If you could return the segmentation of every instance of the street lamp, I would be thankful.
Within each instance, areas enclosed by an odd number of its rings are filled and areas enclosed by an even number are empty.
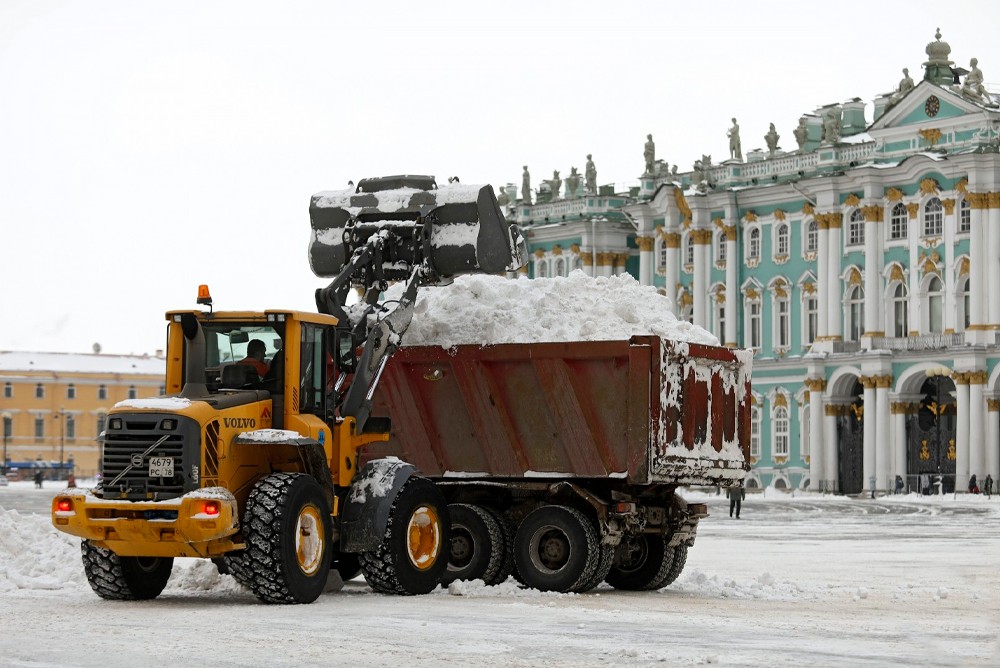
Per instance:
[[[8,452],[8,442],[10,437],[10,433],[12,429],[12,414],[8,412],[4,412],[2,415],[3,423],[3,458],[0,462],[0,474],[6,475],[7,470]]]
[[[60,407],[59,412],[52,417],[59,419],[60,427],[60,444],[59,467],[58,475],[60,480],[63,475],[64,445],[65,445],[65,411],[63,407]]]

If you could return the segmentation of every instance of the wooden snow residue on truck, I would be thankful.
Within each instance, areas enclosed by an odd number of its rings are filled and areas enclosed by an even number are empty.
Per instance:
[[[638,336],[628,340],[458,346],[447,350],[432,346],[404,347],[389,360],[375,397],[373,415],[392,417],[392,439],[386,444],[366,449],[365,459],[391,454],[409,461],[432,478],[614,478],[634,484],[728,484],[744,477],[748,465],[750,352],[668,341],[654,336]]]

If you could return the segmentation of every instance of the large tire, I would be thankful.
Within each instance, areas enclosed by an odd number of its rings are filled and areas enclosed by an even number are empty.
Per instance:
[[[582,513],[570,507],[557,505],[549,505],[538,508],[525,517],[518,529],[515,539],[515,559],[518,575],[526,586],[544,591],[573,592],[581,590],[583,586],[589,583],[598,565],[600,554],[597,536],[592,524]]]
[[[671,565],[667,576],[660,585],[660,588],[668,586],[674,582],[680,575],[686,563],[688,547],[683,545],[672,548],[674,553]]]
[[[645,591],[659,589],[665,586],[670,575],[676,549],[667,546],[666,537],[661,534],[641,534],[632,538],[623,540],[616,551],[614,563],[606,578],[607,583],[617,589],[636,591]]]
[[[614,557],[616,550],[615,546],[601,544],[599,547],[599,556],[597,560],[597,565],[591,578],[580,586],[577,591],[582,593],[593,589],[602,583],[608,575],[612,566]]]
[[[458,580],[480,580],[493,583],[503,562],[505,542],[501,527],[494,516],[482,507],[464,504],[450,504],[448,508],[451,522],[451,532],[449,561],[441,582],[442,586]]]
[[[81,542],[82,558],[86,575],[91,588],[102,598],[110,600],[147,600],[156,598],[164,589],[171,573],[173,562],[173,557],[121,557],[108,549],[96,546],[87,540]]]
[[[360,554],[361,568],[367,582],[375,592],[408,595],[427,594],[439,585],[448,563],[450,539],[448,508],[443,495],[434,483],[424,477],[412,476],[400,489],[391,507],[385,535],[377,549]]]
[[[324,590],[329,572],[332,552],[330,508],[322,488],[312,476],[296,473],[274,473],[258,481],[250,493],[243,518],[243,533],[247,546],[242,559],[250,574],[248,586],[257,598],[263,602],[284,604],[313,602]]]
[[[514,551],[515,530],[511,522],[502,512],[489,508],[485,508],[496,520],[501,531],[501,536],[503,544],[499,547],[501,558],[500,564],[494,576],[488,579],[483,578],[486,585],[497,585],[506,582],[515,570]]]

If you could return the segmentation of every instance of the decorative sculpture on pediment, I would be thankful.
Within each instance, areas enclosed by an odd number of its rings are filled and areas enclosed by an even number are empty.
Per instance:
[[[571,173],[565,178],[566,188],[566,199],[576,199],[580,180],[580,178],[576,167],[571,167]]]
[[[886,199],[891,202],[897,202],[902,200],[904,196],[903,192],[895,187],[890,187],[885,194]]]
[[[521,195],[523,204],[529,205],[532,204],[530,182],[530,174],[527,165],[523,166],[522,182]]]
[[[932,178],[925,178],[920,183],[920,192],[925,195],[937,195],[940,189],[938,182]]]
[[[647,140],[644,146],[644,152],[643,152],[645,164],[645,175],[651,175],[654,173],[655,161],[655,144],[650,133],[647,136]]]
[[[968,179],[964,178],[956,183],[955,190],[963,194],[967,194]]]
[[[804,151],[808,138],[808,130],[806,122],[806,117],[800,117],[798,126],[793,130],[793,134],[797,143],[799,151]]]
[[[675,202],[681,214],[683,219],[688,220],[692,219],[692,212],[683,193],[680,188],[676,187],[674,189],[674,194]]]
[[[973,57],[970,61],[970,70],[966,76],[960,91],[963,96],[974,101],[990,101],[988,93],[983,83],[984,79],[982,72],[978,67],[978,59]]]
[[[805,215],[815,215],[815,209],[813,205],[807,202],[803,205],[802,212]]]
[[[758,216],[754,210],[749,210],[744,215],[744,220],[748,223],[756,222],[758,220]]]
[[[848,275],[848,283],[851,285],[862,285],[862,276],[860,271],[855,267],[853,267]]]
[[[774,211],[774,218],[779,221],[783,221],[786,220],[786,212],[779,208]]]
[[[769,129],[768,133],[764,136],[767,147],[769,152],[769,156],[773,158],[778,150],[778,143],[780,136],[776,131],[774,123],[770,123]]]
[[[943,135],[941,130],[936,128],[931,128],[927,129],[918,129],[918,135],[922,138],[933,148]]]
[[[963,277],[969,274],[970,270],[970,261],[968,257],[964,257],[959,261],[958,268],[958,276]]]
[[[905,275],[903,269],[901,265],[897,263],[892,265],[890,272],[889,279],[890,282],[905,282]]]
[[[742,161],[741,143],[740,136],[740,129],[736,118],[732,118],[733,125],[727,132],[727,136],[729,139],[729,144],[730,158]]]
[[[585,185],[587,193],[596,194],[597,192],[597,173],[595,164],[592,158],[592,154],[587,154],[587,162],[585,168]]]
[[[848,206],[855,207],[859,205],[861,199],[857,195],[852,193],[846,199],[844,203]]]
[[[841,132],[841,111],[837,108],[832,108],[826,112],[823,121],[823,141],[831,144],[836,143],[840,140]]]

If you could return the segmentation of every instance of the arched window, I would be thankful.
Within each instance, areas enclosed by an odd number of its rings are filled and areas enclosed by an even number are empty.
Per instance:
[[[775,238],[776,256],[787,256],[789,252],[789,229],[787,224],[782,223],[777,226]]]
[[[774,411],[773,421],[774,429],[774,437],[773,452],[774,456],[788,456],[789,452],[789,426],[788,409],[783,406],[778,406]]]
[[[813,253],[818,251],[818,226],[815,220],[810,220],[807,226],[806,237],[806,253]]]
[[[811,345],[815,340],[818,333],[818,299],[812,295],[807,295],[803,301],[803,309],[804,313],[803,324],[803,345]]]
[[[809,404],[803,406],[800,434],[800,457],[805,461],[810,455],[810,423],[811,417]]]
[[[664,272],[667,265],[667,259],[668,247],[666,242],[661,236],[657,240],[657,268]]]
[[[716,248],[715,257],[716,262],[722,263],[727,260],[727,256],[726,243],[727,243],[725,231],[719,231],[715,237],[716,241],[715,248]]]
[[[970,321],[970,303],[969,280],[968,276],[959,279],[956,295],[956,302],[959,311],[956,320],[959,324],[962,331],[968,328]]]
[[[759,295],[752,298],[748,296],[745,304],[746,324],[744,346],[759,350],[762,344],[762,307]]]
[[[935,197],[928,200],[924,207],[924,217],[923,236],[941,236],[943,229],[943,208],[939,198]]]
[[[855,209],[850,216],[848,224],[847,245],[859,245],[864,244],[865,238],[864,219],[860,209]]]
[[[546,278],[548,275],[548,268],[547,263],[545,259],[539,259],[536,264],[535,278]]]
[[[774,320],[773,325],[773,346],[778,349],[782,349],[786,350],[790,347],[791,339],[791,333],[790,322],[791,318],[790,307],[790,299],[786,289],[779,288],[773,291],[772,301],[774,312],[773,316]]]
[[[756,227],[750,229],[748,237],[747,257],[750,259],[756,260],[760,259],[761,251],[761,242],[760,229]]]
[[[572,266],[572,270],[582,270],[583,266],[582,258],[578,255],[573,257]]]
[[[967,199],[963,198],[959,204],[959,218],[958,233],[967,233],[971,231],[971,207]]]
[[[908,311],[908,295],[906,287],[904,283],[898,282],[892,292],[893,334],[896,337],[907,337],[909,332]]]
[[[944,302],[943,283],[937,276],[933,276],[928,283],[927,295],[928,317],[928,331],[931,333],[942,333],[944,330]]]
[[[695,249],[694,239],[692,234],[688,234],[685,238],[684,245],[685,254],[684,255],[686,265],[694,265]]]
[[[860,341],[860,337],[864,333],[863,314],[864,290],[860,285],[852,285],[848,291],[846,301],[848,341]]]
[[[566,274],[565,270],[566,264],[565,259],[561,257],[558,257],[555,262],[555,276],[565,276]]]
[[[908,213],[905,205],[901,202],[897,202],[892,209],[890,217],[890,239],[894,240],[907,239],[907,234]]]
[[[761,412],[759,408],[755,406],[751,410],[750,448],[750,456],[754,458],[760,458],[761,423]]]

